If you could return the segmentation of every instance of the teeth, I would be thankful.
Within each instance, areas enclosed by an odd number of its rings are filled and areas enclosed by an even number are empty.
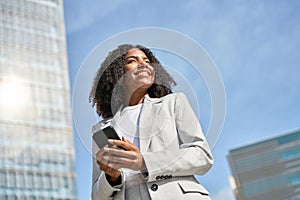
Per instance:
[[[148,75],[148,73],[146,72],[139,72],[138,75]]]
[[[148,75],[150,74],[146,71],[141,71],[137,72],[137,75],[141,74],[144,75]]]

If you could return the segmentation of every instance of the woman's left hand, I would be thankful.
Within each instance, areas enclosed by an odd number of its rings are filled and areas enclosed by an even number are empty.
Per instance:
[[[104,156],[103,159],[107,161],[108,161],[108,166],[115,169],[125,168],[129,169],[134,170],[146,171],[146,166],[142,155],[138,148],[132,143],[123,137],[122,136],[122,140],[109,140],[110,143],[116,146],[124,148],[126,150],[118,149],[120,148],[105,147],[104,150],[109,156]]]

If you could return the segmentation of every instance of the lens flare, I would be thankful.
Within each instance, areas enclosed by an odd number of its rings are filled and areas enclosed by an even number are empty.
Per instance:
[[[0,106],[5,109],[9,109],[11,111],[18,109],[18,110],[25,106],[29,99],[29,93],[30,93],[29,89],[26,85],[22,79],[15,77],[8,77],[10,78],[4,79],[0,82],[0,98],[1,96],[0,102]]]

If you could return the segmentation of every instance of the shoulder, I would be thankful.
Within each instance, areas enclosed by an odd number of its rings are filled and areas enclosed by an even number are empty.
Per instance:
[[[149,107],[160,109],[161,111],[163,110],[170,113],[181,113],[187,108],[189,108],[189,102],[185,94],[181,92],[177,93],[175,93],[169,94],[160,98],[151,98],[149,97],[145,98],[144,105],[145,106],[151,106]]]
[[[164,102],[164,103],[168,102],[172,102],[178,100],[178,99],[181,100],[185,100],[187,99],[185,94],[181,92],[177,92],[179,93],[172,93],[162,97],[158,98],[152,98],[147,95],[146,94],[145,100],[146,102],[155,103]]]
[[[175,107],[180,106],[180,107],[186,104],[189,104],[188,100],[186,96],[183,92],[177,92],[179,93],[174,93],[167,95],[163,97],[162,96],[162,101],[165,103],[169,104],[173,104]]]

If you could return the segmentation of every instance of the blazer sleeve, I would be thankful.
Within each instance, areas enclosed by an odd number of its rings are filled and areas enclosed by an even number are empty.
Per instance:
[[[172,130],[177,134],[178,142],[178,149],[165,149],[155,152],[144,152],[143,155],[145,163],[147,167],[148,173],[147,181],[155,181],[159,179],[159,177],[164,177],[185,176],[198,174],[199,175],[205,174],[211,167],[213,163],[213,158],[208,144],[204,135],[203,135],[201,127],[198,120],[191,107],[186,97],[183,93],[175,93],[174,114],[174,118],[177,131]]]
[[[120,185],[115,186],[111,186],[107,180],[106,177],[105,173],[100,170],[98,165],[96,162],[95,154],[97,153],[98,149],[98,148],[94,141],[93,142],[92,146],[93,158],[93,162],[92,181],[92,192],[91,196],[93,200],[110,200],[119,193],[123,192],[124,179],[124,175],[122,171],[121,170],[122,181]]]

